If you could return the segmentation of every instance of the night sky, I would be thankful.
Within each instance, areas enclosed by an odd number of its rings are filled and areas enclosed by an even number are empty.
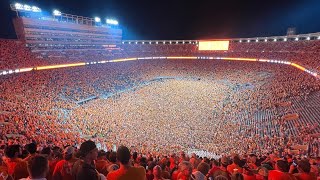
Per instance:
[[[99,16],[102,20],[106,17],[113,17],[118,20],[123,30],[123,39],[144,39],[148,40],[163,39],[207,39],[266,36],[279,35],[285,35],[288,27],[296,27],[298,33],[303,33],[320,32],[320,0],[222,0],[218,1],[214,0],[209,1],[193,0],[30,0],[28,1],[24,0],[18,1],[0,0],[0,38],[15,38],[12,22],[15,13],[10,10],[9,4],[16,2],[39,6],[43,11],[51,13],[54,8],[66,13],[91,17]]]

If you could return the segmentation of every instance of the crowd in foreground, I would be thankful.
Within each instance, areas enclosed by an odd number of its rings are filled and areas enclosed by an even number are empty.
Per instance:
[[[163,180],[167,179],[176,180],[315,180],[320,179],[319,173],[320,167],[320,157],[312,158],[303,157],[286,154],[281,155],[272,153],[259,156],[253,153],[239,155],[237,154],[232,154],[216,159],[204,157],[200,157],[194,154],[188,156],[183,151],[178,154],[173,153],[169,154],[160,154],[156,156],[149,154],[143,154],[136,152],[132,152],[125,146],[119,146],[116,151],[108,150],[109,151],[99,150],[94,141],[88,140],[81,144],[79,149],[70,145],[65,147],[40,147],[33,143],[28,144],[24,147],[17,144],[7,145],[1,147],[0,169],[0,179],[7,180],[17,179],[28,180],[73,180],[100,180],[104,179],[113,180]]]

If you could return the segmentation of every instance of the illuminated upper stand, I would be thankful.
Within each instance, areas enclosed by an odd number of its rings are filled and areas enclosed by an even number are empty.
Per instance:
[[[112,63],[128,61],[142,60],[151,59],[163,60],[186,59],[186,60],[190,59],[197,60],[195,59],[203,60],[201,59],[208,60],[220,60],[237,61],[241,61],[260,62],[277,63],[279,64],[290,65],[311,75],[317,78],[318,79],[320,79],[320,74],[318,74],[318,73],[308,69],[298,64],[287,61],[277,60],[262,59],[252,58],[244,58],[222,57],[207,57],[185,56],[170,56],[168,57],[146,57],[132,58],[128,58],[109,60],[99,61],[87,62],[83,62],[67,64],[52,65],[44,66],[31,67],[12,70],[8,70],[0,71],[0,76],[5,75],[7,75],[17,73],[33,71],[44,70],[60,68],[71,67],[90,65],[102,64],[107,63]]]
[[[243,38],[223,39],[209,39],[205,41],[211,41],[209,40],[215,41],[219,41],[224,40],[235,43],[241,43],[262,42],[277,42],[298,41],[305,41],[320,40],[320,31],[316,33],[301,34],[295,35],[278,36],[262,37]],[[160,44],[158,45],[165,44],[198,44],[200,40],[124,40],[123,39],[122,44],[129,44],[133,45],[138,44],[146,44],[144,45],[153,44]]]
[[[119,23],[117,20],[108,18],[105,19],[105,23],[101,21],[101,17],[97,17],[93,18],[74,15],[63,13],[62,12],[58,10],[54,10],[52,11],[52,15],[47,15],[39,8],[40,7],[27,5],[27,4],[16,3],[14,4],[10,4],[11,10],[16,12],[17,17],[22,16],[23,16],[45,20],[49,20],[65,22],[79,24],[84,25],[95,26],[118,28]]]

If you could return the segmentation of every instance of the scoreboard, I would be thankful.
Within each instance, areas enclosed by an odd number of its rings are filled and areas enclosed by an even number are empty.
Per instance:
[[[199,46],[198,50],[204,50],[209,51],[207,50],[218,51],[225,51],[229,49],[229,41],[199,41]]]

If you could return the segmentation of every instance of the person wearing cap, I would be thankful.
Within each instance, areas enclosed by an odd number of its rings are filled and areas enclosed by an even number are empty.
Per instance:
[[[63,154],[64,158],[64,159],[59,161],[56,165],[53,172],[52,179],[55,180],[68,180],[73,178],[72,173],[72,168],[74,164],[78,159],[74,157],[75,148],[71,146],[67,146],[64,150]]]
[[[96,169],[94,163],[95,160],[97,160],[98,152],[98,150],[95,143],[93,141],[89,140],[84,142],[83,142],[80,147],[81,160],[79,160],[76,162],[75,163],[72,170],[74,174],[74,178],[77,180],[98,180],[100,179],[100,175]]]
[[[145,180],[146,178],[146,173],[144,168],[140,166],[141,167],[134,167],[130,164],[130,160],[131,156],[130,152],[128,148],[124,146],[120,146],[117,151],[117,160],[118,160],[120,164],[120,168],[119,169],[112,172],[108,173],[107,179],[110,180]]]

